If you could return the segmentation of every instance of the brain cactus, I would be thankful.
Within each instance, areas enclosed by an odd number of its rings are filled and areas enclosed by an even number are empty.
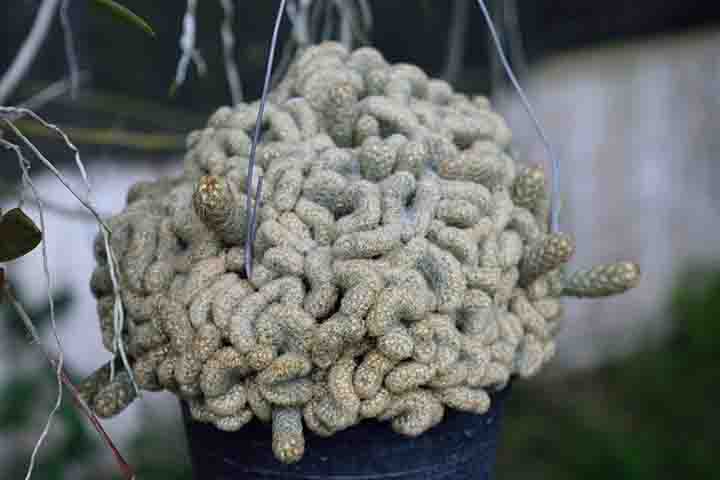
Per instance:
[[[517,165],[508,151],[511,131],[485,98],[456,94],[446,82],[429,78],[420,68],[407,64],[388,64],[376,50],[363,48],[350,52],[331,42],[304,50],[268,98],[254,178],[247,182],[248,157],[259,104],[253,103],[220,108],[211,116],[205,129],[190,133],[182,176],[135,184],[128,193],[126,210],[109,220],[126,317],[122,338],[137,386],[147,390],[169,390],[186,402],[193,418],[228,431],[239,430],[254,417],[272,424],[274,454],[288,464],[303,457],[305,428],[325,437],[365,420],[389,421],[396,432],[417,436],[442,420],[446,407],[482,415],[490,406],[488,391],[503,388],[512,376],[531,377],[553,356],[564,295],[594,297],[620,293],[639,282],[638,266],[626,262],[596,267],[565,276],[563,268],[575,249],[571,236],[547,231],[548,204],[542,168]],[[101,417],[121,412],[136,397],[129,372],[118,369],[111,377],[108,363],[82,383],[82,395]],[[96,245],[97,266],[91,280],[106,348],[114,349],[113,292],[106,252],[100,239]],[[259,177],[263,177],[251,275],[244,270],[247,196],[255,198]]]

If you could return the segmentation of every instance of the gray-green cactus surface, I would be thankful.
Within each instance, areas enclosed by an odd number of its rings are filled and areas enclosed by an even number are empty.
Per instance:
[[[628,261],[563,275],[563,267],[575,249],[571,236],[547,231],[547,196],[542,168],[518,165],[508,152],[511,131],[485,98],[456,94],[445,81],[432,79],[412,64],[388,64],[378,51],[366,47],[351,52],[330,42],[303,51],[269,98],[251,191],[246,190],[248,158],[258,103],[218,108],[204,129],[190,133],[182,176],[135,184],[128,194],[126,209],[110,220],[127,318],[122,333],[137,384],[145,390],[170,390],[189,404],[192,418],[232,432],[256,417],[273,423],[273,451],[281,462],[292,463],[304,456],[304,428],[326,437],[365,420],[388,421],[397,432],[416,437],[442,420],[446,407],[482,415],[490,406],[489,390],[504,388],[511,376],[531,377],[552,357],[562,310],[560,296],[594,297],[620,293],[637,284],[640,270]],[[136,395],[126,371],[113,377],[107,364],[82,384],[82,394],[100,416],[117,415]],[[106,347],[112,351],[114,336],[112,283],[101,241],[96,242],[97,267],[91,279]],[[254,200],[259,177],[264,177],[250,279],[244,270],[248,194]]]

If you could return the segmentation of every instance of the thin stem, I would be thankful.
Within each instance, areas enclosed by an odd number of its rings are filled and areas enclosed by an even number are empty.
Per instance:
[[[469,24],[469,0],[455,0],[452,15],[452,21],[448,36],[445,68],[442,76],[447,81],[451,83],[455,82],[462,68],[465,52],[467,28]]]
[[[369,31],[372,29],[374,21],[371,7],[368,0],[359,0],[357,1],[363,28],[367,31]]]
[[[30,140],[25,137],[21,131],[9,120],[3,119],[4,123],[10,127],[13,131],[40,160],[73,195],[80,203],[92,213],[96,220],[105,230],[110,231],[109,227],[101,217],[93,205],[90,204],[89,201],[83,198],[70,186],[69,182],[65,177],[37,148]],[[15,113],[21,109],[16,109],[9,107],[0,107],[0,114],[7,109],[11,113]],[[80,173],[87,177],[83,167]],[[32,116],[39,118],[33,112]],[[73,146],[73,150],[78,150]]]
[[[310,14],[310,8],[312,5],[312,0],[294,0],[287,4],[287,14],[292,26],[292,36],[301,47],[310,43],[311,39],[309,20]]]
[[[77,79],[65,78],[54,82],[28,99],[19,104],[18,107],[30,110],[36,110],[64,95],[74,88],[78,88],[87,81],[90,77],[89,73],[85,71],[78,72]],[[22,115],[18,115],[15,117],[9,117],[12,121]]]
[[[235,37],[233,31],[233,23],[235,12],[233,0],[219,0],[224,13],[223,20],[221,26],[221,36],[223,51],[223,57],[226,71],[226,75],[230,91],[233,104],[236,105],[243,101],[243,97],[242,86],[238,70],[234,52],[235,46]]]
[[[111,231],[97,211],[92,200],[92,190],[83,164],[80,158],[78,150],[72,143],[64,132],[57,127],[44,121],[32,111],[10,107],[0,107],[0,113],[23,113],[29,115],[45,126],[61,135],[67,145],[75,154],[76,162],[88,191],[86,199],[82,199],[73,189],[65,178],[57,169],[37,148],[10,120],[2,119],[24,143],[61,182],[93,215],[100,226],[100,230],[103,236],[104,244],[108,258],[114,297],[114,304],[113,317],[115,337],[114,342],[114,358],[119,354],[135,391],[140,396],[140,391],[136,383],[124,346],[121,333],[124,326],[124,314],[120,292],[119,279],[115,272],[117,267],[114,253],[111,247],[109,238]]]
[[[60,0],[44,0],[39,9],[30,32],[12,63],[7,71],[0,80],[0,106],[4,103],[24,77],[35,59],[38,51],[47,36],[51,23]]]
[[[183,27],[181,36],[179,42],[181,52],[181,56],[178,62],[175,78],[170,92],[177,90],[184,82],[186,78],[189,65],[192,60],[195,64],[201,76],[205,70],[205,64],[204,60],[195,46],[196,36],[196,18],[197,0],[188,0],[185,14],[182,23]]]
[[[64,369],[60,369],[60,373],[62,382],[70,392],[72,398],[76,405],[90,422],[103,439],[104,443],[110,449],[124,476],[127,480],[131,480],[135,477],[132,468],[126,461],[115,445],[111,438],[102,426],[99,420],[82,398],[78,390],[72,382]],[[43,346],[38,331],[22,305],[13,294],[9,281],[5,281],[1,286],[0,297],[4,296],[8,302],[16,312],[30,335],[34,343],[40,345],[43,353],[53,368],[57,368],[59,362],[53,359],[49,352]]]
[[[352,27],[355,13],[353,8],[349,1],[350,0],[334,0],[334,4],[337,10],[340,24],[339,27],[339,41],[349,50],[353,48],[353,29]]]
[[[71,87],[71,97],[75,100],[79,86],[79,68],[73,33],[69,15],[69,10],[70,0],[63,0],[60,9],[60,17],[64,38],[64,43],[69,72]]]
[[[15,152],[22,175],[23,183],[30,188],[34,199],[38,204],[38,209],[40,221],[40,229],[43,239],[41,246],[43,265],[43,271],[46,283],[51,329],[58,348],[58,359],[56,363],[57,395],[55,403],[31,454],[25,480],[29,480],[33,473],[38,453],[46,439],[56,415],[62,404],[63,394],[61,373],[63,369],[64,355],[62,344],[58,333],[56,320],[54,299],[52,294],[53,286],[52,277],[50,272],[47,248],[47,231],[43,206],[35,186],[30,177],[28,163],[18,146],[0,138],[0,145]],[[22,319],[26,326],[30,325],[29,331],[33,337],[33,340],[39,343],[39,334],[28,317]],[[10,294],[11,302],[15,299]],[[7,284],[4,289],[8,289]]]

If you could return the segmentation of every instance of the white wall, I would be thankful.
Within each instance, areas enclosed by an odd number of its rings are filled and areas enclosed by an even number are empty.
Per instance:
[[[638,341],[660,334],[666,325],[667,294],[677,273],[692,259],[717,263],[720,258],[720,71],[720,31],[706,31],[584,51],[555,59],[534,70],[528,84],[530,95],[562,161],[563,228],[576,236],[578,247],[573,263],[578,267],[619,259],[638,260],[644,273],[641,285],[631,293],[609,300],[568,302],[565,329],[560,344],[557,366],[576,368],[596,364],[611,354],[634,348]],[[546,156],[514,92],[504,92],[499,102],[516,134],[515,145],[524,161],[547,162]]]

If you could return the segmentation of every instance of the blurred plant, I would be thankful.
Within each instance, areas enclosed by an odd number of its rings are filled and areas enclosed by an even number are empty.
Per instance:
[[[27,351],[28,336],[17,313],[9,304],[0,305],[0,328],[4,329],[0,345],[4,358],[14,358],[14,367],[0,385],[0,442],[9,446],[0,457],[0,478],[23,478],[27,469],[27,460],[36,438],[28,432],[35,429],[42,416],[37,407],[39,401],[49,401],[53,393],[54,372],[47,369],[37,357]],[[46,480],[59,480],[70,478],[77,480],[112,479],[123,479],[104,454],[96,433],[87,426],[87,422],[78,409],[66,401],[56,415],[56,425],[34,473],[35,478]],[[192,479],[184,442],[175,441],[181,437],[181,425],[164,423],[155,416],[141,412],[143,429],[126,440],[128,453],[133,459],[133,465],[138,478],[170,478],[178,480]],[[49,329],[49,309],[46,304],[32,305],[27,312],[35,321],[36,326],[40,331]],[[61,290],[55,297],[56,314],[60,316],[70,308],[74,299],[69,291]],[[19,301],[28,305],[25,295],[19,295]],[[77,376],[70,367],[69,374],[72,378]]]
[[[155,36],[155,32],[148,22],[126,7],[112,0],[92,0],[92,4],[112,14],[116,18],[128,24],[139,28],[149,35],[153,37]]]
[[[132,471],[100,424],[97,418],[80,397],[64,367],[64,352],[56,324],[55,303],[46,242],[41,242],[46,230],[43,205],[29,172],[31,164],[18,144],[1,137],[5,130],[0,130],[0,147],[13,152],[17,158],[22,180],[23,187],[28,188],[39,209],[40,228],[17,207],[0,218],[0,234],[3,241],[0,262],[12,261],[28,253],[41,243],[43,271],[48,301],[50,324],[57,351],[53,353],[43,344],[35,324],[13,291],[4,270],[0,268],[0,296],[13,308],[32,339],[38,345],[54,371],[57,388],[56,401],[33,448],[25,476],[26,480],[31,479],[39,451],[49,434],[56,416],[63,408],[63,385],[68,389],[77,407],[101,435],[107,446],[112,452],[125,477],[129,480],[134,478]],[[59,127],[47,122],[32,111],[25,108],[8,107],[0,106],[0,119],[4,128],[15,136],[63,185],[95,218],[102,234],[105,248],[111,266],[115,308],[114,320],[119,332],[122,328],[124,317],[117,280],[114,273],[115,255],[109,244],[110,230],[97,212],[92,199],[92,192],[85,168],[76,147]],[[82,196],[73,189],[64,175],[55,166],[12,122],[21,116],[28,116],[62,138],[68,149],[74,153],[75,160],[86,188],[86,196]],[[122,343],[117,337],[118,347],[113,355],[123,360],[123,367],[129,368]],[[25,200],[21,190],[20,205]]]
[[[0,440],[12,446],[4,463],[2,474],[3,478],[23,478],[27,469],[27,459],[35,442],[28,434],[28,430],[33,430],[39,419],[37,405],[39,400],[50,398],[55,373],[27,352],[28,332],[22,327],[23,321],[10,304],[3,304],[0,308],[0,325],[4,330],[2,349],[5,357],[14,359],[14,368],[8,370],[8,377],[0,386],[0,430],[4,436]],[[39,479],[61,479],[66,467],[80,462],[90,462],[97,454],[97,442],[91,437],[91,433],[84,425],[84,420],[77,410],[66,403],[56,413],[56,432],[61,432],[43,453],[43,460],[35,471]],[[35,320],[36,329],[49,329],[50,313],[48,305],[37,305],[27,311]],[[69,306],[72,300],[69,292],[65,291],[55,297],[56,314],[62,314]],[[19,295],[24,303],[23,296]]]

